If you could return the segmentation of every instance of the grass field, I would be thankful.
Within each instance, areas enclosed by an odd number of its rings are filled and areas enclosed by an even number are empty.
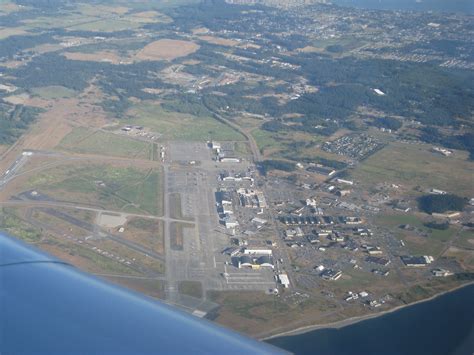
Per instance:
[[[0,211],[0,230],[5,232],[22,240],[30,243],[37,242],[41,239],[42,235],[42,231],[30,225],[17,216],[14,209],[2,208]]]
[[[26,28],[33,29],[46,29],[59,27],[63,27],[65,28],[69,26],[94,20],[97,20],[99,18],[93,18],[79,14],[66,14],[62,16],[40,16],[30,19],[26,19],[22,21]]]
[[[75,97],[77,93],[75,91],[62,86],[48,86],[44,87],[36,88],[32,89],[32,94],[38,96],[43,99],[49,99],[70,98]]]
[[[163,253],[164,245],[164,235],[163,224],[161,221],[142,218],[134,218],[130,219],[126,225],[123,237],[136,243],[144,246],[157,253]]]
[[[227,126],[210,117],[200,117],[176,112],[172,112],[165,110],[158,104],[143,103],[138,104],[127,112],[129,119],[121,120],[125,123],[142,125],[150,129],[163,135],[163,139],[176,140],[203,141],[212,139],[224,141],[229,140],[244,140],[240,134]]]
[[[441,252],[448,241],[455,236],[459,228],[458,226],[451,226],[446,230],[441,230],[431,229],[425,226],[423,220],[414,215],[404,214],[387,214],[376,218],[376,223],[391,230],[398,238],[404,240],[407,247],[410,252],[415,255],[431,255],[437,257]],[[399,228],[400,225],[405,225],[407,224],[418,229],[423,233],[427,235],[426,237],[421,236],[409,231]]]
[[[112,32],[135,29],[141,27],[142,24],[136,22],[132,22],[127,20],[117,19],[99,19],[95,20],[93,19],[76,25],[68,26],[68,30],[79,31],[93,31],[108,32]]]
[[[203,294],[202,283],[198,281],[180,281],[178,285],[178,289],[180,293],[186,295],[191,296],[197,298],[202,298]]]
[[[150,159],[152,152],[152,144],[101,131],[93,131],[86,128],[80,127],[76,128],[61,141],[58,147],[60,149],[85,154],[94,154],[135,158],[146,159]]]
[[[101,206],[106,209],[121,211],[138,211],[155,215],[161,215],[162,208],[161,172],[155,169],[141,170],[130,167],[118,167],[99,165],[61,165],[42,172],[33,177],[28,181],[27,186],[60,201],[65,201]]]
[[[410,145],[399,143],[393,143],[373,155],[364,161],[353,171],[352,175],[362,186],[369,187],[381,182],[395,183],[410,187],[420,186],[425,189],[430,188],[437,188],[463,196],[474,196],[474,186],[472,178],[474,174],[474,162],[467,161],[467,153],[458,151],[449,158],[429,152],[431,146],[425,145]]]

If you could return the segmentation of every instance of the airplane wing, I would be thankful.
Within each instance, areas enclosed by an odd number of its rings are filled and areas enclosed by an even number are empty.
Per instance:
[[[284,353],[284,351],[233,332],[208,321],[200,319],[145,296],[111,284],[79,271],[72,266],[46,254],[4,234],[0,234],[0,354],[205,354],[229,354],[238,353],[265,354]]]

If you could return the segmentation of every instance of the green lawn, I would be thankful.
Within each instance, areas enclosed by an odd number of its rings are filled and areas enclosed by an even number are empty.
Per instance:
[[[166,111],[158,104],[143,103],[136,105],[126,113],[130,117],[121,121],[125,124],[133,124],[142,125],[158,133],[162,134],[164,139],[174,140],[195,141],[220,140],[223,141],[245,140],[238,132],[210,117],[200,117],[182,113]]]
[[[58,147],[60,149],[85,154],[93,154],[128,157],[132,158],[149,159],[152,155],[152,144],[145,142],[132,139],[127,137],[101,131],[95,131],[85,128],[80,127],[76,128],[61,141]]]

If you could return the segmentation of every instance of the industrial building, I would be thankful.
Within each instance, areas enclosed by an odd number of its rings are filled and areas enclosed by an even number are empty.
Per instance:
[[[404,264],[409,267],[422,267],[432,263],[435,259],[431,256],[401,256],[401,259]]]
[[[268,255],[264,255],[256,257],[255,256],[253,257],[249,255],[243,255],[239,257],[238,262],[238,268],[245,268],[258,269],[263,267],[274,268],[273,259],[272,257]]]

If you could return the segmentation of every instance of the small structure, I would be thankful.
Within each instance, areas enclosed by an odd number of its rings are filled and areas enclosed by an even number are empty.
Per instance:
[[[325,269],[320,275],[323,279],[328,280],[333,280],[331,281],[338,280],[342,275],[342,271],[337,271],[330,269]]]
[[[439,268],[437,268],[432,270],[432,274],[437,277],[445,277],[453,275],[453,272],[449,271],[445,269]]]
[[[289,288],[290,282],[288,277],[287,274],[279,274],[278,277],[279,282],[283,285],[284,288]]]
[[[272,250],[270,249],[251,249],[247,248],[242,252],[246,255],[266,255],[271,256],[272,254]]]

